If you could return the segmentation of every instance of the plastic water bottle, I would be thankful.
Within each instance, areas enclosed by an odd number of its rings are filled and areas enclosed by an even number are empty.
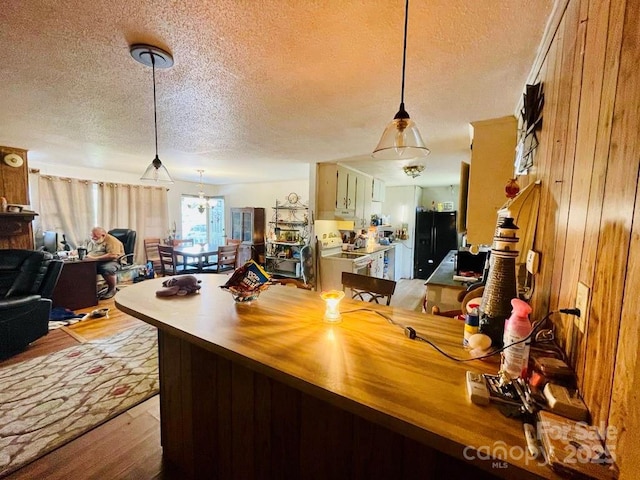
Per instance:
[[[512,309],[512,313],[505,323],[503,341],[505,346],[518,342],[530,335],[532,331],[532,326],[529,319],[529,315],[532,310],[528,304],[520,299],[515,298],[511,300]],[[531,339],[529,337],[527,340],[507,348],[502,353],[502,361],[501,370],[505,372],[512,378],[520,377],[527,378],[527,371]]]

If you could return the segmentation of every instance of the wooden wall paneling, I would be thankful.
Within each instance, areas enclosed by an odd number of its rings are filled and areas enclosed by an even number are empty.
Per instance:
[[[189,381],[198,386],[201,398],[207,399],[207,402],[197,401],[190,397],[191,411],[193,412],[192,419],[197,419],[199,428],[195,429],[189,428],[189,438],[184,440],[191,445],[211,445],[211,451],[203,452],[198,449],[198,455],[194,453],[192,447],[191,458],[194,464],[198,466],[198,475],[212,475],[216,470],[216,465],[218,419],[210,412],[215,411],[214,407],[218,402],[217,367],[217,356],[203,349],[191,349],[191,367],[192,377]]]
[[[613,128],[622,128],[615,118],[626,108],[617,97],[619,66],[625,4],[624,0],[606,2],[607,9],[597,11],[605,2],[594,2],[593,8],[597,10],[592,13],[590,8],[589,18],[594,20],[597,27],[599,44],[593,46],[602,57],[600,93],[600,106],[598,115],[589,120],[597,125],[592,177],[585,229],[585,243],[579,280],[591,287],[591,306],[586,327],[586,337],[583,341],[584,354],[577,357],[584,361],[581,374],[583,395],[594,419],[606,421],[613,379],[615,345],[619,324],[620,306],[623,300],[623,278],[620,274],[627,257],[638,164],[631,159],[621,160],[614,156],[615,144],[612,140]],[[624,136],[628,132],[622,132],[621,142],[625,142]]]
[[[575,169],[579,115],[580,109],[583,62],[583,53],[585,44],[588,7],[588,1],[575,1],[570,4],[566,12],[566,28],[571,39],[565,42],[562,61],[567,63],[561,71],[569,90],[560,94],[568,99],[567,110],[564,114],[566,128],[563,134],[564,140],[564,171],[562,175],[562,191],[559,216],[562,226],[556,239],[555,251],[562,251],[562,255],[557,255],[551,287],[552,292],[557,292],[557,303],[552,303],[553,309],[568,308],[574,305],[576,288],[579,271],[579,253],[582,247],[583,236],[572,224],[571,210],[573,194],[574,175],[581,175]],[[557,333],[561,344],[565,346],[566,352],[570,355],[576,342],[576,334],[579,330],[573,327],[575,317],[561,315],[554,317],[560,319],[561,330]],[[577,359],[573,358],[570,364],[575,365]]]
[[[269,478],[277,475],[271,468],[271,431],[273,423],[272,416],[272,383],[266,376],[260,375],[254,375],[254,406],[255,410],[254,425],[254,450],[255,454],[254,463],[255,478]]]
[[[596,161],[600,162],[602,157],[608,158],[597,253],[598,262],[595,266],[590,317],[588,328],[584,383],[585,398],[596,422],[605,422],[608,418],[617,358],[613,354],[617,350],[623,302],[627,301],[625,293],[625,275],[628,262],[634,213],[638,176],[640,169],[640,148],[638,138],[640,107],[640,83],[637,79],[637,68],[640,58],[638,40],[638,18],[625,13],[625,1],[614,2],[610,12],[608,47],[608,54],[620,57],[606,64],[619,67],[606,70],[607,81],[614,82],[615,100],[609,138],[603,138],[608,131],[605,127],[599,131]],[[626,294],[632,297],[638,294],[627,290]]]
[[[167,378],[171,381],[160,381],[160,417],[171,418],[166,412],[182,412],[181,372],[182,366],[179,362],[166,360],[180,358],[181,342],[175,337],[159,331],[158,345],[160,362],[159,366],[161,379]],[[175,421],[171,424],[161,424],[161,439],[164,455],[166,459],[177,464],[183,464],[182,433],[182,421]]]
[[[559,63],[559,54],[557,42],[553,41],[541,73],[541,79],[544,85],[545,99],[543,123],[540,135],[540,143],[536,153],[537,173],[537,179],[542,180],[540,196],[539,218],[536,229],[535,248],[542,256],[540,271],[536,280],[536,289],[532,303],[533,311],[533,318],[541,319],[549,309],[551,274],[555,253],[552,249],[552,243],[549,239],[555,237],[555,227],[553,223],[555,218],[556,206],[551,186],[555,179],[551,179],[551,158],[553,150],[553,134],[555,126],[558,97],[557,78],[555,74]]]
[[[230,361],[216,355],[216,387],[217,391],[216,404],[213,405],[209,414],[213,414],[216,419],[216,423],[217,438],[216,443],[217,449],[214,453],[215,474],[212,478],[225,479],[233,478],[232,450],[229,445],[232,441],[234,428],[232,418],[232,369]]]
[[[300,467],[300,451],[298,447],[300,440],[300,413],[301,393],[278,382],[271,382],[271,457],[272,473],[277,474],[284,480],[297,480],[303,477]]]
[[[557,90],[556,99],[555,119],[552,132],[549,176],[547,181],[548,189],[552,193],[555,216],[554,220],[555,230],[552,238],[549,231],[548,241],[554,241],[551,249],[554,253],[553,258],[547,261],[551,264],[550,275],[550,286],[549,309],[554,311],[559,308],[558,289],[562,276],[562,263],[565,252],[565,245],[569,199],[571,191],[571,175],[567,176],[567,170],[572,171],[573,159],[566,159],[569,124],[569,111],[571,95],[573,64],[573,54],[576,37],[576,6],[572,4],[562,22],[555,42],[557,46],[557,53],[555,77],[557,81],[554,86]]]
[[[594,188],[593,182],[604,181],[607,162],[596,165],[594,160],[598,127],[598,121],[601,105],[602,86],[606,44],[602,39],[605,35],[608,16],[608,2],[583,2],[588,8],[586,24],[586,32],[580,102],[579,122],[577,128],[577,139],[572,194],[572,206],[569,218],[569,228],[583,238],[575,238],[575,247],[567,252],[568,256],[565,262],[569,276],[564,278],[564,291],[560,293],[567,300],[575,300],[577,281],[582,280],[588,287],[592,288],[592,277],[584,270],[584,266],[596,262],[594,257],[597,246],[597,237],[587,235],[588,218],[599,219],[599,208],[602,188]],[[583,377],[584,363],[584,338],[582,334],[573,334],[571,323],[567,334],[573,341],[572,352],[568,352],[571,357],[575,359],[574,366],[581,382]],[[599,225],[592,220],[592,231],[597,232]]]
[[[571,10],[576,12],[578,24],[576,35],[576,43],[573,49],[574,62],[572,74],[572,82],[569,119],[570,128],[568,133],[566,157],[564,181],[570,183],[571,196],[567,218],[567,229],[563,259],[561,281],[555,288],[559,289],[558,299],[561,306],[572,306],[576,297],[577,283],[579,276],[580,261],[584,238],[583,232],[585,212],[581,209],[571,208],[577,204],[579,197],[586,198],[584,192],[577,193],[578,185],[587,185],[586,179],[591,173],[577,169],[578,135],[580,113],[582,106],[582,85],[588,14],[589,1],[573,1]],[[571,365],[575,368],[578,361],[577,354],[580,350],[583,335],[574,323],[575,318],[571,316],[564,320],[565,330],[561,336],[566,339],[565,346]]]
[[[231,443],[233,469],[231,478],[257,478],[257,473],[255,469],[255,451],[254,447],[255,441],[254,428],[255,424],[254,417],[254,375],[250,370],[233,362],[231,369],[231,401],[232,435],[230,439]]]
[[[639,390],[640,386],[640,363],[638,343],[640,336],[640,322],[638,315],[640,308],[640,298],[637,292],[637,287],[640,283],[640,192],[640,182],[636,182],[635,203],[624,288],[624,292],[617,348],[615,356],[616,360],[608,424],[614,427],[618,437],[614,439],[619,466],[625,477],[629,479],[640,470],[640,448],[638,448],[638,432],[640,428]],[[611,151],[630,162],[637,161],[640,157],[640,146],[637,132],[640,131],[640,86],[636,69],[640,63],[640,3],[636,1],[628,1],[626,6],[623,41],[621,51],[619,79],[622,79],[616,100],[616,121],[612,134],[612,142],[623,142]],[[625,109],[619,112],[618,103]],[[620,131],[615,127],[624,126]],[[620,138],[620,134],[625,134],[624,138]]]

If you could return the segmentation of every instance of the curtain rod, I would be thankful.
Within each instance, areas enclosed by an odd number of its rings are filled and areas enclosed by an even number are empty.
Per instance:
[[[101,186],[114,187],[114,188],[121,187],[130,187],[148,189],[161,189],[165,188],[167,192],[171,190],[165,187],[159,186],[148,185],[128,184],[121,184],[113,182],[94,181],[94,180],[83,179],[68,177],[63,177],[51,175],[42,174],[39,169],[34,168],[30,168],[29,171],[30,174],[36,174],[43,178],[50,180],[66,181],[67,182],[76,181],[87,184],[93,184]]]

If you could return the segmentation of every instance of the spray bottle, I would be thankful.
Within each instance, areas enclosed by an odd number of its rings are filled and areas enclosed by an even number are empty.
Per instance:
[[[505,323],[504,335],[503,338],[504,346],[510,345],[516,342],[522,341],[505,349],[502,354],[502,361],[501,370],[507,373],[512,378],[522,377],[526,379],[531,338],[523,341],[532,332],[532,326],[529,320],[529,315],[532,310],[528,304],[520,299],[515,298],[511,300],[512,310],[512,314]]]

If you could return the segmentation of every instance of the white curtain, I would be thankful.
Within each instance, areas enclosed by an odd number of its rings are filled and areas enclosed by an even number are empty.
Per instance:
[[[137,231],[134,262],[141,264],[145,262],[143,239],[147,237],[155,237],[164,238],[169,225],[167,191],[165,187],[144,186],[108,183],[102,183],[99,188],[98,201],[99,208],[98,215],[98,223],[107,230],[118,228],[127,228]]]
[[[93,194],[93,181],[56,177],[40,175],[38,185],[39,206],[35,206],[40,218],[41,231],[54,231],[65,235],[67,242],[74,248],[88,239],[95,220],[95,202]],[[63,235],[58,235],[61,242]]]
[[[53,230],[65,234],[68,242],[74,247],[87,241],[94,226],[103,226],[107,231],[116,228],[128,228],[136,231],[135,262],[141,264],[145,262],[143,239],[147,237],[155,237],[164,238],[169,227],[167,189],[163,187],[107,183],[40,175],[38,183],[39,204],[34,207],[39,211],[42,231]]]

